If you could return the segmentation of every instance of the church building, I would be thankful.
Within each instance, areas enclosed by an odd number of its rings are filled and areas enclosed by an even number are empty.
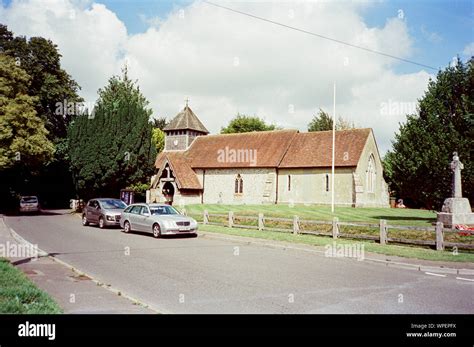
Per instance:
[[[184,109],[164,128],[165,136],[165,149],[156,157],[156,175],[152,176],[151,188],[147,195],[147,202],[165,202],[177,205],[198,204],[312,204],[331,205],[332,131],[308,132],[300,132],[296,130],[282,130],[244,133],[210,135],[206,128],[187,104]],[[383,177],[383,168],[372,129],[351,129],[336,132],[334,190],[335,188],[335,205],[358,207],[389,207],[388,187]]]

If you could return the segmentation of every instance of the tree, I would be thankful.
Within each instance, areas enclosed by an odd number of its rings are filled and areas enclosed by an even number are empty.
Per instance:
[[[308,125],[308,132],[319,131],[323,131],[332,130],[333,126],[333,124],[332,117],[327,114],[326,112],[321,109],[320,109],[317,115],[316,114]]]
[[[39,165],[43,164],[51,159],[54,152],[53,144],[47,138],[48,133],[41,118],[38,117],[33,106],[36,99],[27,94],[31,77],[24,70],[17,66],[13,58],[1,54],[0,59],[0,162],[0,170],[8,169],[18,165],[28,166],[30,170],[37,170]]]
[[[308,125],[308,132],[319,131],[325,131],[332,130],[333,126],[333,121],[331,116],[327,113],[321,109],[320,109],[317,115],[316,114]],[[336,127],[335,125],[336,130],[345,130],[352,129],[356,127],[354,123],[350,122],[339,116],[336,122]]]
[[[354,122],[353,122],[346,120],[340,116],[339,116],[336,122],[336,130],[348,130],[357,128],[357,127]]]
[[[13,58],[1,53],[0,58],[0,197],[0,208],[9,208],[17,206],[17,196],[31,187],[32,178],[37,175],[41,165],[51,160],[54,152],[54,146],[48,139],[48,134],[43,121],[37,114],[34,108],[35,98],[28,95],[30,77],[24,70],[17,66]]]
[[[168,123],[166,119],[166,117],[158,117],[160,118],[156,118],[153,120],[153,124],[154,128],[159,128],[157,129],[163,130],[165,128]]]
[[[164,131],[159,128],[153,128],[152,133],[152,138],[154,145],[155,143],[157,153],[163,151],[165,143],[165,135]]]
[[[61,56],[55,44],[49,40],[39,37],[33,37],[29,39],[19,36],[15,37],[5,25],[0,24],[0,52],[14,59],[16,66],[20,67],[31,77],[27,95],[34,97],[33,106],[37,116],[41,118],[47,131],[47,137],[55,146],[54,157],[39,169],[38,173],[25,170],[12,176],[18,184],[31,194],[39,195],[43,206],[66,206],[67,201],[74,195],[74,188],[70,171],[66,137],[68,126],[76,115],[75,111],[83,100],[78,94],[79,86],[61,67],[60,62]],[[72,112],[64,107],[58,107],[58,105],[72,105]]]
[[[153,127],[150,118],[152,111],[148,107],[149,103],[141,93],[137,84],[128,78],[127,69],[124,68],[122,75],[110,78],[107,86],[98,92],[99,98],[96,104],[94,116],[86,114],[77,117],[70,128],[68,137],[70,161],[76,190],[85,199],[95,196],[118,196],[120,189],[139,183],[147,182],[154,171],[154,162],[156,158],[156,146],[152,138],[152,131]]]
[[[241,114],[237,114],[235,118],[232,119],[227,127],[221,128],[221,134],[237,133],[241,133],[259,131],[271,131],[277,129],[275,125],[267,125],[264,120],[256,116],[252,117]]]
[[[401,125],[392,144],[392,148],[384,158],[385,175],[392,191],[399,197],[403,198],[414,206],[419,206],[438,210],[442,205],[444,199],[451,196],[452,188],[452,172],[449,167],[454,151],[457,151],[464,166],[462,173],[463,195],[474,202],[474,165],[473,161],[474,135],[474,57],[465,64],[458,58],[456,66],[451,66],[439,72],[435,80],[430,80],[427,90],[418,105],[419,114],[408,115],[405,123]]]
[[[0,24],[0,49],[7,55],[15,59],[15,62],[31,76],[31,80],[29,88],[29,95],[36,97],[34,106],[38,115],[44,120],[48,134],[48,138],[55,143],[66,137],[67,128],[74,115],[69,112],[56,113],[58,103],[79,103],[84,100],[78,95],[79,87],[77,83],[61,67],[60,62],[61,56],[56,45],[52,41],[39,37],[33,37],[28,40],[24,37],[19,36],[15,37],[4,24]]]

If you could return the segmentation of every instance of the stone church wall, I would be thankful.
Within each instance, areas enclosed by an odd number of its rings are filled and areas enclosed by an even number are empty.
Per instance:
[[[255,168],[245,168],[241,169],[206,169],[203,176],[201,169],[198,173],[199,180],[204,181],[204,193],[203,202],[206,204],[214,204],[218,203],[227,204],[251,204],[274,203],[275,199],[275,169]],[[235,194],[235,179],[239,173],[243,180],[243,194]]]
[[[306,203],[311,204],[323,204],[321,205],[331,204],[331,168],[308,168],[304,169],[282,169],[278,170],[279,177],[278,182],[279,187],[278,192],[278,204],[302,204]],[[352,175],[353,169],[349,168],[345,169],[335,169],[335,204],[342,206],[353,206],[353,180]],[[326,188],[326,174],[328,181],[328,191]],[[289,176],[291,183],[289,188],[288,184]]]
[[[388,187],[383,177],[383,167],[378,152],[374,137],[370,135],[367,140],[365,147],[362,153],[357,167],[355,173],[360,179],[362,187],[362,191],[356,194],[356,207],[389,207],[389,198]],[[375,188],[373,192],[369,192],[367,188],[367,172],[369,159],[372,153],[374,157],[376,166],[376,173]]]

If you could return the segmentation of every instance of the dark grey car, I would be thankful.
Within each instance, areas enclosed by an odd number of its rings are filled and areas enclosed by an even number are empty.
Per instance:
[[[124,202],[119,199],[105,198],[98,198],[89,200],[86,206],[82,215],[82,222],[83,226],[87,226],[91,223],[99,225],[100,229],[109,226],[119,226],[120,222],[121,214],[127,206]]]

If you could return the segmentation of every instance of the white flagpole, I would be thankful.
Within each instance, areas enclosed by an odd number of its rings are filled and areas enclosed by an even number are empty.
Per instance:
[[[333,214],[334,212],[335,198],[335,193],[334,189],[335,185],[335,133],[336,117],[335,112],[336,114],[336,85],[334,82],[333,97],[333,119],[332,140],[332,169],[331,186],[331,190],[332,194],[331,199],[331,210]]]

